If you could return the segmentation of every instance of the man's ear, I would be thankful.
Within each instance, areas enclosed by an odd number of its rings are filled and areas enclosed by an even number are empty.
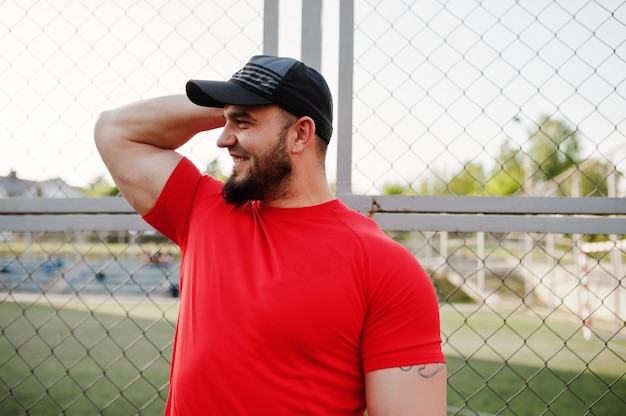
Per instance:
[[[297,135],[293,144],[291,151],[296,154],[301,153],[315,140],[315,123],[313,119],[308,116],[303,116],[295,122],[293,127]]]

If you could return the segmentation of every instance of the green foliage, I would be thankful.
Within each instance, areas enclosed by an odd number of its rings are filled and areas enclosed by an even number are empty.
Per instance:
[[[389,183],[384,185],[382,190],[384,195],[415,195],[414,191],[408,187],[404,185],[396,183]]]
[[[443,193],[454,195],[479,195],[484,194],[484,188],[483,184],[485,181],[485,176],[482,165],[475,163],[466,163],[461,171],[454,176],[448,183],[447,190]]]
[[[446,278],[445,274],[430,273],[440,304],[444,302],[457,304],[462,303],[473,303],[473,300],[460,288],[454,285]]]
[[[606,179],[609,172],[609,168],[608,164],[597,161],[590,161],[593,163],[585,163],[582,168],[574,169],[567,177],[562,179],[559,184],[559,188],[561,192],[561,196],[602,197],[608,197],[608,185]],[[573,190],[577,187],[577,191]]]
[[[519,194],[524,190],[525,182],[530,179],[537,189],[544,184],[550,195],[557,196],[608,196],[608,185],[606,179],[610,171],[608,164],[590,159],[583,162],[580,157],[580,144],[577,131],[568,126],[565,121],[553,119],[548,116],[542,116],[535,130],[529,132],[528,143],[530,147],[522,149],[513,145],[510,139],[506,138],[501,143],[499,152],[495,157],[493,167],[488,170],[481,164],[474,161],[466,162],[458,172],[431,171],[430,175],[409,187],[396,184],[385,188],[385,194],[407,194],[409,189],[415,189],[419,195],[459,195],[510,196]]]
[[[524,179],[524,171],[522,157],[523,156],[519,149],[515,149],[510,146],[509,141],[505,140],[501,145],[499,154],[497,157],[497,163],[491,171],[490,177],[485,185],[486,193],[492,196],[508,196],[517,194],[521,190]]]
[[[444,176],[437,173],[431,171],[429,176],[419,181],[417,184],[413,185],[413,189],[416,190],[418,195],[440,195],[444,193],[446,189],[446,183],[447,181]]]
[[[207,174],[217,179],[224,181],[227,179],[227,176],[223,173],[219,164],[219,160],[216,158],[207,165],[206,174]]]
[[[606,180],[608,172],[608,168],[606,163],[597,162],[597,163],[582,170],[581,174],[581,196],[585,196],[608,197],[608,185]]]
[[[551,119],[547,115],[542,117],[538,126],[537,130],[530,135],[529,139],[531,146],[529,154],[532,160],[531,170],[535,182],[542,182],[553,178],[575,165],[579,163],[579,154],[580,146],[576,131],[571,129],[564,121]]]
[[[85,196],[93,197],[116,196],[120,194],[118,188],[110,183],[104,176],[100,176],[90,183],[88,187],[81,190],[81,193]]]

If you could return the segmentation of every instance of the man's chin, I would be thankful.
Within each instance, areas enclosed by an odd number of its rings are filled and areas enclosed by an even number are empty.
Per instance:
[[[245,178],[247,175],[249,168],[249,162],[237,162],[233,167],[231,171],[231,177],[238,178]]]
[[[240,170],[236,170],[234,168],[230,175],[226,181],[232,184],[237,184],[242,183],[245,179],[245,175],[242,174]]]
[[[256,199],[255,197],[256,192],[252,190],[256,188],[245,181],[245,178],[239,179],[233,176],[231,176],[224,185],[222,189],[222,196],[227,203],[238,207],[243,205],[249,201]]]

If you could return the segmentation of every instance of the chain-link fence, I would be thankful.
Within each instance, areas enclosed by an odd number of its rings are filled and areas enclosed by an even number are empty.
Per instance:
[[[337,99],[337,132],[331,144],[328,170],[342,200],[375,218],[390,235],[408,247],[429,272],[440,296],[444,347],[448,361],[448,410],[456,415],[626,414],[626,294],[624,278],[626,204],[623,172],[626,167],[626,6],[613,1],[344,1],[324,3],[319,41],[322,68]],[[167,392],[171,346],[177,313],[179,251],[137,218],[115,192],[92,143],[92,128],[99,111],[142,98],[181,92],[187,78],[227,78],[253,54],[274,50],[293,55],[312,46],[300,34],[315,17],[300,2],[252,1],[65,1],[57,3],[34,1],[0,1],[0,260],[0,414],[161,414]],[[213,173],[227,173],[229,161],[214,145],[214,132],[199,136],[182,149],[195,163]]]

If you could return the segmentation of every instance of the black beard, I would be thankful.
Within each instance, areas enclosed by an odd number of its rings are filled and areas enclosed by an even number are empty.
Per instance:
[[[238,179],[233,175],[227,180],[222,189],[222,195],[225,201],[229,204],[239,207],[250,201],[259,200],[263,200],[280,197],[285,194],[290,185],[291,174],[293,169],[292,164],[287,149],[287,141],[284,131],[276,144],[262,153],[255,159],[251,159],[251,164],[245,177]]]

